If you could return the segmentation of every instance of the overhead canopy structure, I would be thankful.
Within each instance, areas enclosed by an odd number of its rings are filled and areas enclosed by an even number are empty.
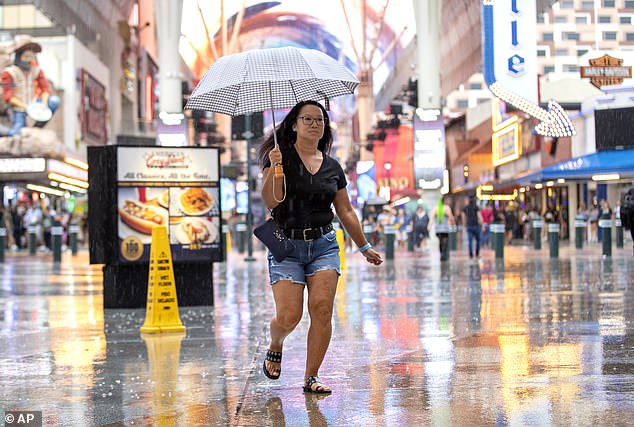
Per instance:
[[[523,183],[540,182],[559,179],[574,180],[586,180],[598,175],[606,176],[610,175],[634,175],[634,150],[619,150],[615,151],[608,151],[598,152],[573,158],[545,168],[539,171],[517,178],[518,183]],[[619,179],[615,176],[614,179]]]

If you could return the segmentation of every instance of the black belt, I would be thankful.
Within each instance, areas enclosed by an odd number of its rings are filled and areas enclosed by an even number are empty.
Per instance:
[[[326,234],[333,230],[332,224],[329,224],[321,227],[302,229],[283,229],[284,233],[289,239],[298,240],[302,240],[307,241],[314,240],[320,237],[324,234]]]

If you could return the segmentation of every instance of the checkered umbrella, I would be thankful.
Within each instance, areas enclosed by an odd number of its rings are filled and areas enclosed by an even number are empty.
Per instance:
[[[210,67],[192,93],[184,109],[200,109],[234,116],[271,109],[290,108],[300,101],[311,100],[317,101],[347,94],[352,94],[359,83],[353,74],[332,58],[319,51],[292,47],[253,50],[221,57]]]

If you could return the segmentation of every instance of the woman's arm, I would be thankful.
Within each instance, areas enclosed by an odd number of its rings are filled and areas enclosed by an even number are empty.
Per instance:
[[[264,180],[262,190],[262,197],[268,209],[273,209],[278,206],[280,202],[284,199],[286,189],[285,186],[285,179],[282,177],[275,177],[274,168],[269,167],[263,169]]]
[[[363,247],[368,244],[357,216],[351,205],[346,189],[343,188],[338,191],[334,201],[335,210],[339,219],[351,238],[358,247]],[[376,265],[380,264],[383,261],[379,253],[370,247],[362,252],[368,261]]]
[[[262,191],[262,197],[268,209],[273,209],[278,206],[280,202],[284,200],[285,197],[286,187],[284,175],[277,177],[275,175],[275,167],[266,167],[263,169],[264,181]],[[270,165],[282,165],[282,155],[278,146],[275,146],[268,154]]]

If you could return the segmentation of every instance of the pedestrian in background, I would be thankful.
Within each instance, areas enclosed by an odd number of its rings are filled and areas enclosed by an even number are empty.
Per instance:
[[[589,212],[588,218],[589,224],[588,242],[598,242],[598,228],[599,210],[597,206],[593,205]]]
[[[486,247],[490,246],[490,225],[493,219],[493,210],[491,206],[491,202],[487,200],[485,207],[481,209],[481,213],[483,224],[483,229],[482,246]]]
[[[368,262],[375,265],[381,264],[383,260],[367,241],[349,199],[345,174],[339,163],[329,155],[332,142],[332,136],[327,110],[315,101],[302,101],[293,108],[275,130],[279,146],[275,144],[271,134],[260,147],[259,157],[264,177],[262,197],[275,222],[295,245],[296,250],[279,263],[269,252],[268,259],[269,276],[275,303],[275,315],[270,322],[270,341],[263,365],[264,375],[273,380],[280,378],[283,344],[285,339],[302,320],[305,288],[308,293],[308,311],[310,316],[303,390],[308,393],[329,394],[332,390],[318,379],[318,374],[331,340],[333,306],[340,270],[339,249],[332,223],[334,216],[331,207],[333,203],[338,218]],[[284,175],[273,173],[276,165],[283,165]]]
[[[398,248],[407,248],[408,231],[407,229],[410,223],[410,219],[403,208],[399,208],[397,215],[395,218],[394,223],[396,231],[396,236],[397,244]]]
[[[624,227],[627,229],[629,228],[632,239],[633,245],[634,243],[634,187],[631,187],[625,195],[620,211],[621,219]]]
[[[479,208],[476,203],[476,198],[472,196],[468,199],[468,203],[463,210],[462,214],[463,218],[463,222],[466,226],[467,231],[468,243],[469,258],[473,258],[474,254],[473,247],[473,242],[475,239],[475,256],[479,258],[481,234],[483,223],[483,219]]]
[[[421,246],[426,247],[426,242],[429,237],[429,233],[428,229],[429,223],[429,217],[425,210],[423,206],[418,206],[415,213],[413,219],[414,239],[414,243],[416,248],[420,248]]]
[[[445,261],[449,259],[449,226],[455,224],[455,220],[451,208],[446,203],[445,198],[443,195],[439,200],[437,205],[433,210],[430,216],[430,226],[433,225],[435,233],[439,240],[439,248],[441,261]]]

